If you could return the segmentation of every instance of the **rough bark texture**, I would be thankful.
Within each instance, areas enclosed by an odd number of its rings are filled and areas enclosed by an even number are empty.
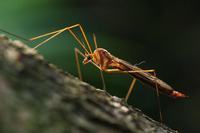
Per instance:
[[[20,42],[10,40],[4,36],[0,36],[0,41],[0,132],[3,133],[7,132],[10,133],[16,132],[17,133],[54,133],[73,132],[71,133],[86,132],[96,133],[99,132],[103,133],[118,132],[126,132],[124,133],[132,132],[136,133],[151,132],[177,132],[153,120],[138,110],[126,104],[119,98],[110,96],[102,90],[97,89],[90,85],[81,81],[69,74],[60,70],[53,65],[44,60],[43,57],[33,50],[24,45]]]

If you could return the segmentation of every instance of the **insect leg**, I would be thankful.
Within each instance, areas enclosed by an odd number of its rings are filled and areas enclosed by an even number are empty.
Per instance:
[[[156,87],[156,95],[157,101],[159,112],[160,122],[163,123],[162,111],[161,106],[159,93],[158,89],[158,85],[156,81],[155,85]],[[156,73],[154,69],[153,75],[156,77]]]
[[[80,24],[74,24],[76,25],[69,26],[59,30],[51,32],[37,36],[29,39],[31,41],[37,40],[37,39],[51,35],[53,35],[42,42],[38,44],[36,44],[38,45],[34,47],[34,49],[38,48],[40,46],[53,38],[59,34],[67,30],[71,33],[76,40],[81,46],[88,54],[91,53],[92,53],[92,51],[89,43],[86,36],[84,31]],[[82,35],[83,36],[85,41],[86,41],[86,43],[89,48],[90,52],[88,51],[77,37],[70,29],[76,28],[74,27],[79,27],[80,31],[81,31]]]
[[[131,93],[133,90],[133,88],[136,82],[136,79],[134,77],[133,79],[130,86],[125,98],[126,103],[128,99],[129,98]]]
[[[61,32],[61,29],[59,30],[47,33],[34,37],[33,37],[28,40],[32,41],[45,37],[50,35],[58,33],[60,30]]]
[[[63,32],[67,30],[69,30],[78,26],[79,25],[75,25],[67,27],[66,27],[62,29],[55,31],[51,32],[41,35],[28,39],[31,41],[37,40],[37,39],[51,35],[53,35],[42,42],[38,44],[34,47],[34,49],[38,48],[40,46],[53,38]],[[88,52],[86,48],[84,47],[82,43],[81,44],[79,40],[78,43],[84,48],[82,49],[86,50]],[[74,39],[78,40],[77,38]],[[72,34],[71,31],[70,33]]]
[[[38,47],[52,39],[61,33],[65,31],[63,30],[61,30],[57,32],[50,37],[46,39],[40,43],[36,45],[33,49],[37,49]]]
[[[73,31],[69,29],[70,34],[72,35],[81,46],[85,51],[85,52],[89,54],[89,52],[85,47],[84,43],[79,40],[81,39],[78,39],[78,38]]]
[[[100,72],[102,82],[104,91],[106,91],[106,85],[104,76],[102,70],[99,70]],[[93,39],[95,47],[96,50],[98,47],[95,34],[93,34]]]
[[[149,70],[140,70],[128,71],[124,71],[117,69],[106,69],[105,72],[110,73],[126,73],[124,74],[131,73],[144,72],[154,72],[154,70],[153,69]]]
[[[93,40],[95,45],[95,49],[97,49],[98,48],[96,38],[95,34],[93,34]]]
[[[78,55],[80,55],[84,57],[85,57],[83,53],[82,52],[81,53],[79,49],[75,48],[74,50],[75,52],[75,56],[77,69],[80,81],[81,80],[83,80],[81,71],[80,66],[79,59]]]
[[[102,71],[100,70],[99,69],[100,73],[103,86],[103,89],[106,93],[106,85],[104,76]]]

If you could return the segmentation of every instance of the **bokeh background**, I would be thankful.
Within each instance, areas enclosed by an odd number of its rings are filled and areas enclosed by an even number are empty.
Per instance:
[[[200,90],[199,86],[200,80],[199,76],[200,72],[200,10],[198,1],[189,1],[176,0],[172,1],[162,0],[157,0],[153,1],[143,0],[138,1],[134,0],[67,0],[36,0],[32,1],[24,0],[0,0],[0,28],[24,37],[28,38],[78,23],[82,25],[86,32],[90,42],[93,44],[92,37],[92,33],[96,34],[98,45],[108,50],[114,55],[134,64],[147,61],[139,66],[144,69],[155,69],[159,77],[178,90],[191,96],[187,99],[179,100],[175,100],[163,95],[160,96],[163,115],[165,124],[172,128],[185,133],[190,132],[194,133],[200,131]],[[80,48],[77,43],[69,33],[66,32],[42,46],[38,50],[48,61],[55,64],[60,68],[77,76],[74,53],[74,47]],[[159,121],[158,111],[155,92],[149,87],[137,82],[134,92],[132,93],[128,103],[140,109],[146,114],[154,119]],[[120,97],[124,97],[131,82],[131,78],[129,76],[117,74],[104,74],[106,79],[107,91],[113,95]],[[102,87],[99,71],[92,65],[82,65],[81,68],[84,76],[84,80],[101,89]],[[33,48],[39,41],[27,44]],[[75,32],[80,35],[78,30],[74,29]]]

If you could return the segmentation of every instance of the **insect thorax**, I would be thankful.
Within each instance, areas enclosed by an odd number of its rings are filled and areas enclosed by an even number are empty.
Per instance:
[[[111,54],[106,50],[102,48],[98,48],[94,51],[93,56],[94,54],[94,59],[93,59],[95,63],[103,69],[107,68],[112,61],[113,58]]]

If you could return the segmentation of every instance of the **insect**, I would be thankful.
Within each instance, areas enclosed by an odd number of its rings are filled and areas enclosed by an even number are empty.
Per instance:
[[[156,75],[155,70],[151,69],[152,70],[144,70],[121,59],[113,55],[105,49],[101,48],[98,48],[96,38],[96,37],[93,33],[93,38],[95,49],[96,50],[92,50],[91,46],[81,25],[80,24],[76,24],[71,26],[55,31],[44,34],[28,39],[28,41],[32,41],[48,36],[51,36],[35,46],[34,49],[35,49],[57,36],[65,31],[69,31],[69,32],[76,40],[80,46],[81,46],[85,53],[82,53],[79,49],[75,48],[75,54],[78,73],[80,79],[83,80],[82,75],[80,69],[80,65],[78,60],[80,55],[84,58],[83,60],[83,64],[91,63],[99,69],[101,73],[101,76],[104,88],[105,88],[105,83],[104,78],[102,72],[111,73],[109,74],[116,73],[124,73],[129,75],[133,77],[133,79],[128,91],[125,97],[125,101],[127,101],[130,96],[131,93],[136,82],[136,79],[150,86],[155,89],[158,96],[160,92],[174,98],[183,98],[187,97],[186,95],[173,89],[172,87],[165,82],[159,79]],[[78,27],[84,39],[84,43],[78,38],[78,36],[71,30]],[[160,116],[162,122],[162,116],[160,110]],[[160,101],[158,104],[159,104],[160,107]],[[25,40],[24,38],[21,39]]]

